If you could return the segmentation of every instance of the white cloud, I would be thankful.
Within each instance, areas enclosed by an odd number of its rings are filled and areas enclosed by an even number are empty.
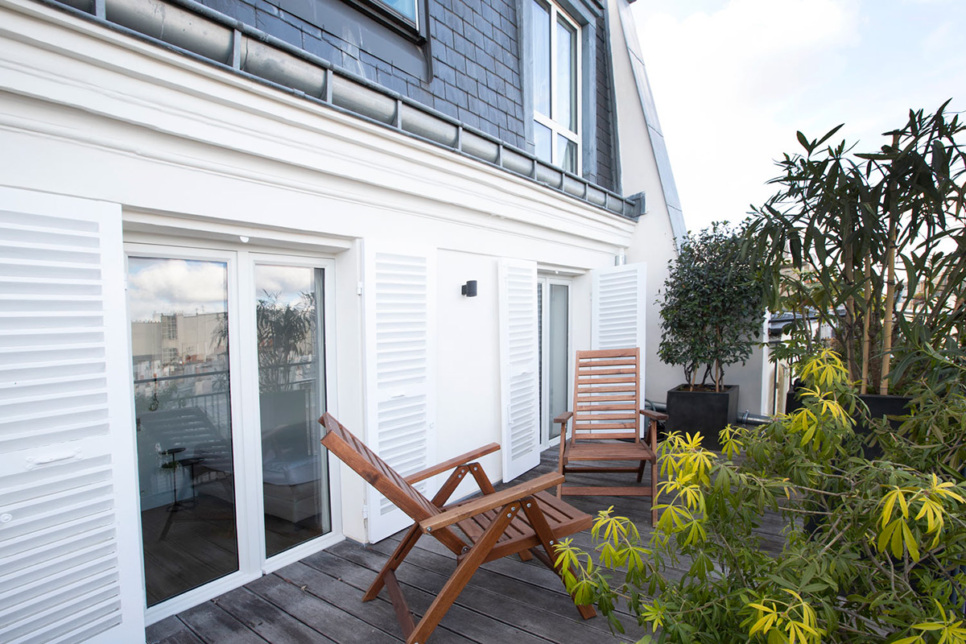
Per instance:
[[[129,262],[128,300],[132,321],[159,320],[161,314],[183,313],[189,315],[202,312],[210,313],[226,311],[227,285],[227,266],[222,262],[130,257]],[[263,297],[265,292],[278,295],[280,304],[294,304],[300,301],[303,294],[314,290],[314,269],[306,267],[259,265],[256,269],[256,297]]]
[[[132,257],[129,261],[128,299],[132,320],[158,320],[160,315],[177,313],[192,314],[200,312],[225,312],[227,295],[226,264],[218,262],[142,258]]]
[[[258,298],[263,298],[266,293],[274,295],[278,294],[280,304],[296,304],[301,300],[302,294],[314,292],[314,268],[270,265],[258,265],[256,269],[256,289]]]

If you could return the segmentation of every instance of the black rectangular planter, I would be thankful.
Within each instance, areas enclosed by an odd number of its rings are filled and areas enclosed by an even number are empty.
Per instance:
[[[667,431],[679,431],[685,433],[700,432],[704,438],[702,445],[708,449],[721,450],[717,435],[725,426],[736,421],[739,386],[725,386],[723,392],[703,391],[687,391],[687,385],[682,385],[667,392],[667,410],[668,418],[666,425]]]
[[[896,418],[910,413],[908,407],[911,397],[902,396],[871,394],[861,394],[857,396],[868,406],[870,419],[888,418],[893,430],[897,430],[903,421]],[[867,438],[871,431],[869,426],[860,415],[856,414],[854,431],[862,437]],[[788,392],[786,402],[786,413],[792,413],[802,407],[802,403],[794,392]],[[864,458],[871,459],[881,458],[882,454],[881,448],[878,444],[874,446],[863,445]]]
[[[903,416],[910,413],[907,407],[911,400],[911,397],[901,396],[870,394],[863,394],[858,397],[868,406],[869,415],[872,420],[887,418],[893,430],[897,430],[902,423],[897,417]],[[871,460],[881,458],[883,454],[881,447],[877,444],[873,446],[863,445],[864,457]],[[859,418],[855,428],[855,432],[867,438],[872,429],[865,423],[863,419]]]

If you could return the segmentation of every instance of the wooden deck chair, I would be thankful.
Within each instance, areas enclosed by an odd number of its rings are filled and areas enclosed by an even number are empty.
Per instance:
[[[559,485],[557,491],[558,497],[565,495],[613,495],[650,496],[652,503],[652,525],[657,517],[653,506],[657,485],[657,422],[668,417],[664,414],[644,410],[641,405],[639,348],[628,349],[580,351],[576,352],[573,411],[564,413],[553,420],[561,425],[561,437],[558,471],[563,475],[580,472],[636,472],[636,485],[612,486],[591,486]],[[649,420],[649,434],[646,442],[641,440],[641,417]],[[650,485],[641,484],[647,462],[652,464]],[[576,462],[622,462],[631,464],[615,465],[572,465]],[[568,437],[568,421],[572,427]]]
[[[556,557],[553,548],[558,540],[589,528],[593,517],[545,492],[563,480],[559,474],[550,473],[497,493],[476,459],[501,449],[494,443],[404,478],[390,467],[327,412],[319,421],[323,426],[322,444],[415,521],[364,596],[363,601],[373,600],[385,586],[408,644],[424,644],[480,565],[510,555],[519,554],[525,561],[535,556],[559,575],[553,563]],[[456,568],[418,624],[414,621],[394,573],[423,534],[434,537],[456,556]],[[468,474],[473,476],[484,496],[448,506],[446,501]],[[430,502],[412,484],[450,470],[451,474]],[[592,606],[577,606],[584,620],[596,615]]]

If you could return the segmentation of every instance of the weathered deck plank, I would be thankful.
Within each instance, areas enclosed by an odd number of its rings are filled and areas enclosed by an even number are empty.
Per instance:
[[[309,591],[274,574],[263,577],[249,584],[247,588],[261,597],[287,612],[288,614],[332,640],[341,644],[349,644],[362,641],[373,644],[394,644],[398,639],[347,612],[338,606],[329,603],[317,597]]]
[[[187,625],[176,616],[172,616],[147,627],[146,632],[146,644],[199,644],[204,641],[199,638],[189,629]]]
[[[342,542],[193,609],[148,627],[146,640],[152,644],[289,643],[387,644],[404,640],[386,592],[364,604],[361,597],[401,538],[401,533],[370,547],[349,541]],[[430,644],[574,644],[636,641],[646,633],[624,609],[620,618],[628,633],[622,636],[612,634],[605,619],[582,620],[555,574],[537,561],[522,562],[514,556],[485,564],[473,577],[430,639]],[[423,538],[397,572],[398,580],[413,612],[419,617],[425,612],[456,564],[454,556],[434,539]],[[568,502],[593,515],[613,504],[616,513],[634,520],[646,539],[650,526],[650,500],[646,497],[567,497]],[[767,516],[758,532],[765,549],[780,548],[784,540],[778,516]],[[555,448],[544,452],[540,465],[522,478],[527,479],[556,470]],[[580,482],[592,485],[613,483],[617,474],[580,474]],[[589,552],[594,546],[589,531],[574,536],[574,543]],[[665,571],[672,580],[684,573],[688,562],[683,560],[677,568]]]
[[[232,644],[263,644],[268,641],[261,637],[212,601],[197,606],[179,614],[179,618],[186,623],[195,634],[205,642],[232,642]]]
[[[433,641],[488,641],[480,637],[501,637],[490,641],[516,641],[537,644],[546,641],[533,637],[530,633],[507,625],[472,610],[468,610],[463,602],[458,601],[447,613],[433,637]],[[309,565],[317,567],[331,575],[339,574],[342,579],[351,578],[350,583],[359,583],[360,595],[368,587],[385,561],[385,557],[374,551],[350,542],[343,542],[329,551],[315,555],[306,560]],[[404,565],[397,572],[397,577],[410,608],[418,616],[423,615],[435,598],[439,587],[427,591],[426,587],[433,585],[425,583],[411,566]],[[393,617],[390,632],[400,636],[398,624]],[[384,592],[374,601],[383,601],[387,598]],[[457,632],[465,638],[455,639]]]
[[[274,644],[295,644],[332,643],[332,640],[276,606],[268,602],[247,588],[238,588],[223,595],[214,600],[216,604],[260,636]]]

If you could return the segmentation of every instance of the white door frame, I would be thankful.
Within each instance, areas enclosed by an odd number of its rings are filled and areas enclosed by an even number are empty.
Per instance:
[[[251,251],[249,265],[252,271],[251,293],[254,293],[254,269],[255,265],[293,266],[309,268],[319,268],[323,270],[323,300],[322,304],[323,343],[321,347],[325,381],[321,395],[324,401],[324,410],[338,416],[336,387],[337,383],[335,352],[335,317],[333,309],[335,282],[335,261],[330,258],[305,257],[294,255]],[[299,560],[341,539],[341,489],[338,462],[333,455],[327,454],[327,465],[330,524],[330,532],[268,558],[264,557],[266,545],[264,527],[259,523],[256,530],[259,540],[257,552],[262,554],[261,571],[267,574]],[[257,402],[259,389],[257,355],[254,355],[254,369],[246,369],[246,374],[253,380],[248,384],[255,392],[250,401],[254,407],[253,423],[260,424],[260,416]],[[262,460],[261,447],[261,426],[257,434],[252,436],[257,457],[259,479],[261,483]],[[257,517],[264,519],[264,496],[260,484],[257,490]]]
[[[550,287],[554,285],[566,286],[568,294],[567,309],[567,392],[573,391],[573,322],[572,311],[573,279],[539,273],[538,280],[540,287],[540,296],[543,300],[541,327],[542,334],[541,343],[543,350],[540,367],[542,376],[541,391],[541,410],[545,420],[541,428],[540,441],[542,450],[559,444],[559,437],[551,439],[549,436],[553,423],[550,410],[550,388],[548,379],[550,360],[550,353],[547,349],[550,333]]]
[[[218,596],[342,540],[341,505],[341,489],[338,463],[331,454],[328,460],[331,530],[326,534],[270,558],[265,558],[264,513],[258,397],[258,360],[256,347],[254,268],[256,264],[275,264],[323,268],[325,295],[323,305],[326,390],[324,394],[328,411],[337,412],[334,309],[335,263],[332,258],[294,253],[265,252],[242,245],[200,242],[186,247],[181,240],[157,238],[159,243],[132,241],[125,244],[125,261],[132,256],[208,261],[224,261],[228,264],[229,381],[233,459],[235,473],[245,473],[235,477],[235,506],[238,543],[239,570],[146,609],[145,620],[148,625]],[[134,377],[128,364],[129,378]]]

